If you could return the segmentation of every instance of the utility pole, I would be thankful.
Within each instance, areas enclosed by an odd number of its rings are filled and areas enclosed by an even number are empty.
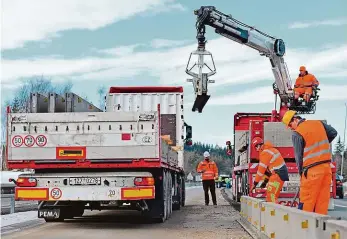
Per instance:
[[[347,103],[345,103],[345,113],[346,111],[345,115],[344,130],[343,147],[344,145],[343,149],[341,163],[341,172],[340,174],[342,177],[343,173],[343,169],[345,157],[344,158],[345,152],[345,146],[346,140],[345,142],[346,132],[347,114]]]

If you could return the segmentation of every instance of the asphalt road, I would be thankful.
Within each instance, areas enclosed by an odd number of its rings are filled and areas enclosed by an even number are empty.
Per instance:
[[[239,213],[230,206],[228,202],[224,200],[219,189],[217,193],[218,206],[204,206],[203,195],[202,188],[188,188],[187,195],[186,206],[179,211],[174,211],[169,220],[161,224],[150,224],[137,212],[116,211],[94,212],[87,212],[84,217],[79,219],[69,220],[63,223],[43,223],[40,219],[22,224],[12,225],[12,229],[16,228],[21,231],[8,234],[3,234],[1,238],[24,239],[35,239],[39,238],[52,239],[58,239],[62,238],[67,239],[73,238],[94,239],[119,238],[136,239],[140,238],[145,239],[164,239],[162,238],[171,239],[185,238],[194,239],[203,239],[251,238],[237,221],[240,217]],[[20,230],[21,227],[31,226],[28,224],[37,224],[34,228]],[[2,228],[2,232],[6,233],[6,228]]]
[[[336,217],[340,217],[345,220],[347,220],[347,198],[343,199],[335,199],[335,207],[333,211],[329,211],[328,214],[331,216]]]

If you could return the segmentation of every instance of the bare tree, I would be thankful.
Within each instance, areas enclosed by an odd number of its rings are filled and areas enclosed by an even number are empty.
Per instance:
[[[30,92],[37,92],[44,93],[54,92],[60,94],[66,93],[71,91],[73,85],[71,81],[64,82],[59,84],[53,84],[52,81],[42,76],[38,78],[33,78],[22,81],[22,84],[15,92],[12,99],[6,101],[2,109],[1,122],[2,137],[1,139],[3,144],[5,142],[6,132],[6,106],[10,106],[13,112],[25,112],[27,107],[27,103],[30,97]]]

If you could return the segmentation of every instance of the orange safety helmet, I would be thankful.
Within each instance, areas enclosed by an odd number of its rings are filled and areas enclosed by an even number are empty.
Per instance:
[[[263,144],[264,143],[263,139],[259,137],[255,137],[252,141],[253,148],[254,147],[255,147],[260,144]]]
[[[306,71],[306,67],[304,66],[300,66],[299,71]]]

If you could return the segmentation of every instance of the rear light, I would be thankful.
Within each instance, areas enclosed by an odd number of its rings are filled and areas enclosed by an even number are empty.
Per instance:
[[[121,139],[122,141],[127,140],[131,140],[131,134],[129,133],[125,133],[121,134]]]
[[[16,180],[16,185],[20,187],[33,187],[37,186],[37,180],[34,178],[18,178],[17,182]]]
[[[134,184],[137,186],[153,186],[154,184],[154,178],[152,177],[136,177],[134,180]]]

